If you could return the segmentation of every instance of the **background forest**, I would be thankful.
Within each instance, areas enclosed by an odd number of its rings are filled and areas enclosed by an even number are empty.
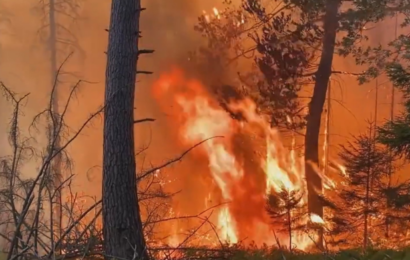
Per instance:
[[[0,86],[3,96],[0,103],[0,259],[72,259],[76,258],[135,259],[268,259],[309,258],[353,259],[406,258],[410,237],[410,180],[408,161],[410,154],[410,46],[409,25],[410,3],[406,0],[206,0],[150,0],[72,0],[12,1],[0,0]]]

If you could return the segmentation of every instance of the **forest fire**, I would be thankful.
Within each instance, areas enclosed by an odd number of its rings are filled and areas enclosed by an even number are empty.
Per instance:
[[[129,0],[96,1],[58,0],[30,1],[2,1],[0,16],[0,88],[2,92],[0,171],[0,256],[8,260],[43,259],[97,259],[152,260],[219,259],[223,260],[320,259],[331,257],[338,260],[387,258],[397,260],[406,255],[410,244],[410,193],[409,161],[410,157],[410,41],[408,17],[410,6],[402,1],[342,1],[269,1],[265,0],[151,1]]]
[[[163,109],[168,112],[172,109],[175,116],[169,122],[170,127],[175,127],[178,141],[182,145],[190,147],[207,140],[194,151],[204,160],[208,160],[207,172],[213,177],[207,185],[208,189],[208,197],[221,202],[218,215],[210,217],[210,221],[214,223],[217,229],[219,239],[223,242],[232,244],[244,241],[251,241],[259,245],[266,244],[271,245],[276,244],[274,231],[266,210],[266,198],[271,193],[279,193],[284,190],[300,192],[303,196],[302,201],[306,204],[306,185],[304,177],[304,170],[303,157],[297,155],[294,149],[288,149],[281,140],[279,132],[275,129],[270,128],[269,123],[261,116],[256,113],[256,107],[253,102],[247,99],[233,102],[227,105],[232,112],[241,114],[244,120],[236,120],[214,100],[203,85],[198,81],[185,78],[184,73],[177,68],[168,73],[162,74],[153,87],[154,96]],[[312,243],[312,237],[301,231],[294,235],[293,240],[296,248],[303,250],[309,247]],[[317,215],[303,221],[324,222]],[[242,139],[251,139],[249,147],[241,147]],[[251,155],[241,154],[240,149],[251,150]],[[285,234],[277,234],[280,240],[287,239]],[[175,105],[167,107],[167,102]],[[208,206],[205,200],[203,208]]]

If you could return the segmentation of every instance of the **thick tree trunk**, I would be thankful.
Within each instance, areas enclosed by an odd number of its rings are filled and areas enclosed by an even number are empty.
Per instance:
[[[326,97],[326,94],[331,73],[338,23],[338,11],[340,4],[340,0],[326,0],[326,12],[324,18],[324,33],[322,51],[320,62],[316,75],[316,80],[311,101],[309,107],[309,112],[307,120],[307,124],[305,142],[306,178],[308,186],[308,204],[309,212],[316,214],[321,217],[323,217],[323,207],[318,196],[317,191],[322,191],[322,180],[309,162],[316,164],[319,164],[319,137],[321,120],[321,116]],[[323,246],[323,233],[319,232],[318,244]]]
[[[136,166],[134,146],[134,98],[138,52],[139,19],[140,15],[140,0],[112,0],[107,57],[105,100],[103,159],[103,226],[104,248],[107,258],[128,259],[147,259],[148,257],[143,233],[137,196],[136,171]]]

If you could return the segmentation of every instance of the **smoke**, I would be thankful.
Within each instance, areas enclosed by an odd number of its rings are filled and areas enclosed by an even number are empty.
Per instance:
[[[158,119],[154,126],[137,126],[138,146],[147,145],[151,139],[150,150],[154,150],[157,144],[163,145],[161,126],[164,115],[157,110],[154,100],[150,98],[150,84],[161,71],[167,68],[177,60],[184,59],[190,49],[194,49],[200,41],[200,36],[193,31],[198,15],[205,9],[211,9],[217,1],[210,1],[205,4],[198,5],[192,1],[183,0],[171,1],[142,1],[146,8],[141,17],[141,28],[143,36],[140,43],[141,48],[154,49],[156,53],[141,58],[138,65],[141,69],[154,71],[154,76],[140,76],[137,84],[136,107],[137,117],[153,117]],[[35,0],[30,1],[2,1],[3,16],[8,19],[2,22],[0,71],[1,81],[16,92],[22,94],[30,91],[30,97],[25,109],[26,113],[22,120],[22,129],[27,128],[33,115],[44,109],[50,93],[49,56],[46,43],[41,41],[39,31],[42,26],[41,15],[34,9],[41,4]],[[106,57],[104,53],[107,45],[107,33],[104,29],[108,28],[110,5],[109,1],[87,0],[89,1],[76,1],[81,5],[80,18],[73,23],[62,25],[70,27],[71,31],[79,41],[79,45],[86,56],[80,58],[71,58],[65,66],[65,70],[77,72],[78,78],[92,83],[84,83],[80,92],[71,106],[69,116],[70,126],[75,130],[103,101],[103,94]],[[82,184],[89,181],[100,183],[100,169],[96,166],[101,165],[101,120],[97,120],[83,133],[70,149],[70,153],[74,159],[77,173]],[[7,140],[7,123],[11,110],[11,106],[1,101],[1,140],[3,145]],[[63,92],[61,103],[66,98],[67,90]],[[175,154],[171,147],[169,153],[165,158]],[[60,62],[66,57],[60,54]],[[100,193],[97,188],[96,194]]]
[[[140,70],[154,71],[154,75],[142,75],[138,77],[136,95],[136,118],[154,117],[156,122],[137,125],[135,129],[137,148],[150,147],[139,156],[137,168],[141,171],[153,165],[163,162],[180,154],[182,150],[172,138],[175,130],[167,123],[174,115],[164,112],[151,95],[151,83],[164,71],[175,65],[183,65],[188,58],[188,52],[196,49],[203,41],[200,34],[193,29],[203,10],[211,11],[214,6],[221,6],[222,0],[195,1],[191,0],[146,0],[141,2],[146,9],[141,16],[141,25],[142,37],[139,48],[156,50],[154,54],[141,57],[138,64]],[[38,4],[38,0],[12,1],[0,0],[0,5],[5,12],[6,20],[0,18],[0,80],[17,93],[31,93],[27,102],[21,128],[27,129],[34,115],[43,109],[50,94],[49,64],[47,46],[39,40],[38,30],[42,25],[39,15],[32,10]],[[109,25],[110,1],[89,0],[81,2],[80,19],[76,20],[75,25],[70,25],[73,34],[77,37],[84,55],[77,55],[67,63],[66,70],[77,72],[77,77],[91,83],[84,83],[69,111],[69,124],[73,130],[77,129],[103,102],[107,39],[107,29]],[[372,85],[358,86],[354,77],[343,77],[335,76],[332,80],[332,94],[333,102],[330,134],[332,146],[346,142],[348,135],[365,130],[364,120],[370,117],[374,108],[374,99],[371,93]],[[97,119],[82,133],[68,150],[74,161],[75,187],[77,191],[86,190],[89,195],[101,196],[102,123],[102,119]],[[192,197],[196,194],[201,194],[201,187],[185,185],[205,178],[198,169],[205,169],[208,163],[193,155],[188,155],[181,164],[168,170],[175,181],[171,186],[174,191],[183,190],[176,198],[175,208],[189,209],[187,214],[203,210],[199,205],[192,205]],[[7,143],[7,128],[12,106],[2,100],[0,104],[0,155],[10,154]],[[351,59],[336,59],[334,66],[335,70],[356,72],[360,70]],[[387,25],[376,34],[383,34],[383,39],[393,39],[392,31]],[[381,105],[380,119],[389,117],[388,105]],[[380,96],[385,98],[380,104],[387,104],[388,89],[381,89]],[[247,150],[237,157],[248,158]],[[63,92],[62,99],[66,98],[68,87]],[[204,79],[213,75],[203,75]],[[248,168],[255,167],[250,162]],[[254,188],[259,190],[264,187]]]

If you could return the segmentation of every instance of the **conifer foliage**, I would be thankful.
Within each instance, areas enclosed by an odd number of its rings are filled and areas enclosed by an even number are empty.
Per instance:
[[[343,178],[335,199],[335,203],[339,209],[331,218],[333,225],[331,234],[335,237],[334,243],[350,246],[362,245],[363,249],[372,246],[385,246],[387,242],[391,244],[394,239],[400,239],[394,236],[395,232],[400,225],[407,223],[410,203],[409,197],[405,191],[409,191],[407,182],[397,184],[393,181],[391,165],[395,164],[397,158],[391,155],[388,150],[384,145],[380,144],[374,130],[374,125],[370,123],[366,134],[362,134],[354,137],[353,141],[341,147],[341,151],[339,155],[343,162],[346,168],[346,174]]]
[[[272,225],[275,227],[277,232],[284,234],[288,237],[289,241],[287,247],[291,251],[295,248],[295,244],[293,242],[293,237],[295,236],[295,232],[304,228],[304,226],[300,223],[306,218],[307,214],[305,205],[303,202],[303,194],[301,191],[293,190],[287,190],[286,188],[282,188],[280,192],[276,193],[272,192],[268,197],[267,202],[267,211],[272,221]]]

